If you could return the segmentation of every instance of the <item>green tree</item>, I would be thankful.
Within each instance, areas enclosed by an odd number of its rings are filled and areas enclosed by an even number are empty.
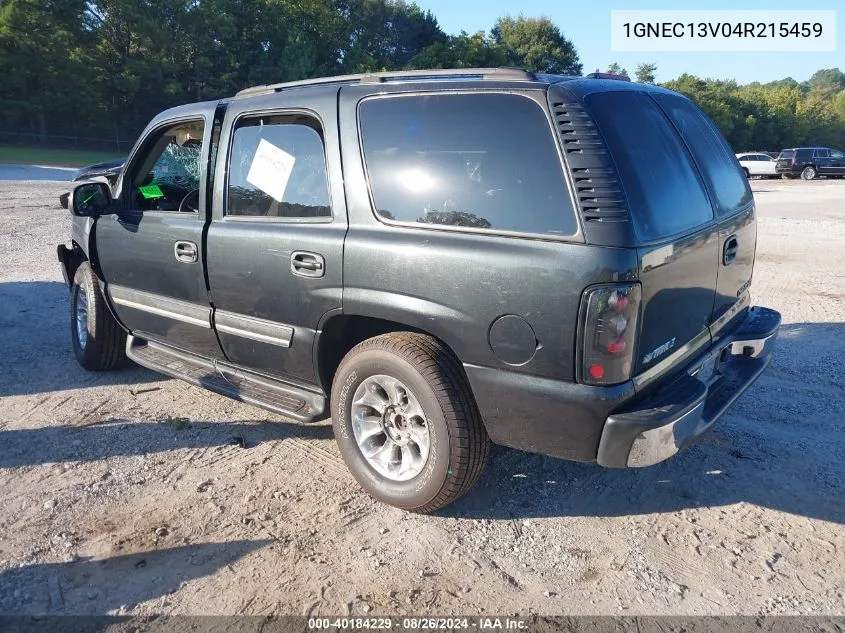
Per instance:
[[[508,63],[526,68],[531,71],[558,74],[581,75],[582,66],[575,48],[571,41],[564,37],[559,28],[548,17],[528,18],[521,15],[517,18],[506,15],[498,20],[491,32],[493,41],[505,49]]]
[[[431,12],[420,9],[418,5],[400,0],[341,0],[340,14],[348,25],[347,43],[342,52],[343,66],[347,72],[360,72],[397,69],[406,66],[418,52],[433,44],[445,42],[447,38]]]
[[[506,49],[486,36],[482,30],[472,35],[462,32],[457,36],[449,37],[446,41],[434,44],[422,50],[411,59],[407,67],[411,69],[466,68],[499,67],[507,64]]]
[[[822,69],[815,72],[809,79],[808,84],[811,89],[816,88],[826,88],[831,90],[835,93],[845,89],[845,74],[839,68],[832,68],[830,69]]]
[[[636,81],[642,83],[655,84],[655,73],[657,69],[657,65],[653,63],[643,63],[638,65],[637,69],[635,73]]]
[[[617,62],[612,62],[614,63],[609,64],[606,71],[608,73],[626,76],[628,76],[628,70],[620,66]]]
[[[96,104],[98,97],[92,93],[88,53],[92,44],[91,36],[84,27],[85,0],[7,0],[0,5],[0,66],[6,70],[0,83],[0,100],[3,104],[1,117],[11,124],[34,133],[41,143],[46,142],[47,133],[73,135],[78,116],[86,114],[81,110],[88,98]]]

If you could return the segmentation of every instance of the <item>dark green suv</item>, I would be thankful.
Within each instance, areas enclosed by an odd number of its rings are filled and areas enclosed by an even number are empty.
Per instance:
[[[233,98],[178,107],[156,116],[133,149],[113,189],[104,183],[81,184],[74,189],[72,241],[57,250],[71,291],[71,340],[79,362],[91,371],[115,368],[127,360],[305,423],[331,417],[340,451],[358,482],[375,497],[401,508],[432,512],[470,490],[483,469],[490,442],[609,467],[648,466],[669,458],[710,427],[769,365],[780,314],[749,304],[757,232],[754,199],[733,152],[709,119],[688,98],[657,87],[605,79],[536,75],[515,69],[465,69],[336,77],[246,89]]]

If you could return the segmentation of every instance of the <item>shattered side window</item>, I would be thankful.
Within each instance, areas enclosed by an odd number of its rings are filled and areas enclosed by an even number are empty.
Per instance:
[[[200,120],[176,124],[163,128],[146,141],[145,146],[129,167],[132,181],[131,204],[133,209],[144,211],[196,211],[198,207],[201,172],[201,163],[204,122]]]
[[[175,143],[171,143],[166,146],[165,150],[153,168],[155,174],[154,181],[160,184],[168,184],[176,186],[183,184],[195,188],[199,187],[201,143],[180,146]]]

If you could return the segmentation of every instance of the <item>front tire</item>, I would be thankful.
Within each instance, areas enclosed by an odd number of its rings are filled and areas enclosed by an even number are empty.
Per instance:
[[[806,166],[801,173],[801,178],[804,180],[812,180],[817,177],[817,172],[814,166]]]
[[[124,366],[128,363],[125,353],[126,335],[109,311],[104,302],[99,281],[86,260],[80,264],[76,271],[71,288],[70,314],[71,336],[74,353],[79,364],[85,369],[95,371],[109,370]]]
[[[334,378],[332,392],[332,421],[339,449],[353,476],[368,493],[382,502],[407,510],[425,513],[442,508],[465,494],[476,482],[484,467],[490,443],[462,367],[451,351],[438,340],[423,334],[401,332],[387,334],[364,341],[352,349],[341,362]]]

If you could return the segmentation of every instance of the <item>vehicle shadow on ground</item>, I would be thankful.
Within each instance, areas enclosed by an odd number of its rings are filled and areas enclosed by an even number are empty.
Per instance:
[[[60,281],[0,282],[0,351],[4,364],[4,374],[0,379],[0,397],[55,392],[77,388],[122,384],[130,385],[167,380],[163,376],[134,365],[122,370],[103,372],[89,372],[78,366],[72,349],[69,310],[69,291],[67,285]]]
[[[210,575],[269,544],[271,540],[241,540],[222,543],[204,543],[136,553],[99,560],[86,558],[66,563],[45,563],[12,568],[0,573],[0,615],[76,614],[102,614],[120,609],[130,610],[140,603],[169,595],[179,589],[183,583]]]
[[[718,507],[743,502],[806,517],[845,524],[845,385],[841,379],[845,354],[845,323],[799,324],[782,326],[774,361],[765,374],[699,442],[666,462],[649,468],[614,470],[524,453],[495,446],[482,479],[465,497],[442,511],[442,515],[475,518],[506,519],[554,516],[616,516],[678,511],[691,508]]]
[[[13,468],[68,461],[86,462],[107,459],[111,457],[141,455],[184,449],[218,447],[232,445],[248,450],[263,443],[291,438],[328,439],[333,438],[331,426],[323,424],[305,425],[291,422],[258,420],[227,423],[207,422],[190,422],[184,418],[172,418],[158,423],[129,421],[118,419],[110,419],[91,426],[62,426],[0,431],[0,468]]]

